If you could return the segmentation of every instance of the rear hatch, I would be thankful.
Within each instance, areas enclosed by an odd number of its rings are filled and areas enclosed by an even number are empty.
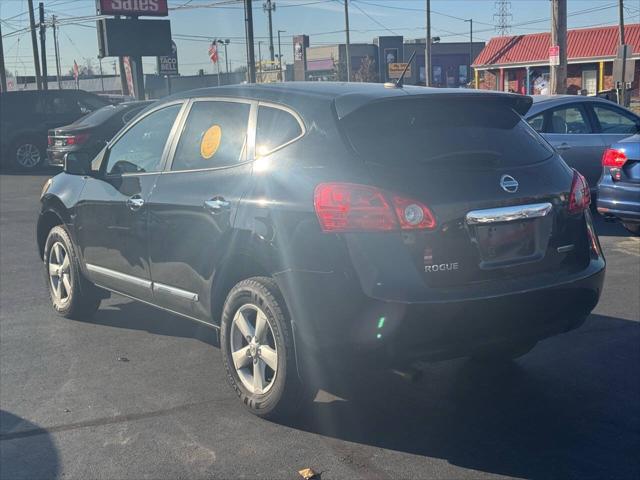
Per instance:
[[[400,229],[401,249],[394,248],[389,237],[383,241],[360,242],[362,256],[372,262],[383,256],[390,267],[399,269],[408,253],[411,266],[428,287],[452,287],[548,273],[584,269],[589,260],[589,246],[583,209],[573,215],[569,211],[569,199],[574,174],[543,139],[520,118],[522,97],[511,96],[432,94],[369,103],[339,120],[347,141],[366,166],[367,183],[381,189],[391,200],[397,194],[420,203],[434,214],[436,225],[433,229]]]

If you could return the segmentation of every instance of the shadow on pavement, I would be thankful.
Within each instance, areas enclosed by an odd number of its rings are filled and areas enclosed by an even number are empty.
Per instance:
[[[628,231],[617,221],[605,221],[603,216],[602,216],[594,212],[593,216],[595,229],[598,236],[625,237],[635,237],[632,233]]]
[[[343,399],[320,404],[317,397],[311,409],[287,426],[342,440],[429,457],[443,458],[452,464],[479,471],[526,478],[640,478],[640,420],[639,411],[640,389],[640,324],[610,317],[593,315],[582,329],[542,344],[520,360],[499,366],[462,359],[427,366],[421,383],[410,384],[393,374],[364,374],[354,383],[330,392]],[[344,450],[345,461],[349,461],[349,450]]]
[[[217,332],[214,328],[199,323],[141,303],[122,299],[121,303],[110,302],[99,309],[93,317],[83,320],[89,323],[113,327],[145,331],[153,334],[189,338],[193,338],[214,346],[218,346],[218,339]],[[122,298],[114,294],[115,297],[119,302]]]
[[[29,479],[54,478],[58,476],[59,470],[59,455],[50,435],[46,430],[4,410],[0,410],[0,476],[4,479]]]

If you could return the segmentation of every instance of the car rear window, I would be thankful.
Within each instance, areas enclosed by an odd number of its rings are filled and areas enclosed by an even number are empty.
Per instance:
[[[428,163],[454,167],[458,164],[472,166],[523,165],[543,161],[553,154],[552,148],[509,106],[488,98],[484,99],[426,99],[404,98],[373,103],[363,107],[341,120],[344,131],[353,148],[365,161],[390,166],[408,166]]]
[[[111,118],[117,113],[126,111],[126,108],[122,106],[116,106],[110,105],[101,108],[83,117],[74,123],[75,125],[82,126],[93,126],[101,124],[107,121]]]

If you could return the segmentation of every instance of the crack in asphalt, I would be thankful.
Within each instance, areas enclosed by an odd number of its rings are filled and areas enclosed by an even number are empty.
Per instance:
[[[90,427],[107,425],[133,421],[167,415],[212,403],[215,400],[208,400],[206,401],[192,403],[155,411],[107,417],[55,426],[46,428],[40,427],[0,434],[0,442],[17,439],[66,431]]]

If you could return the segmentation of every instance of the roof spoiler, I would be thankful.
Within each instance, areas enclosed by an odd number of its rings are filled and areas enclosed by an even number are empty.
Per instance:
[[[337,97],[334,101],[337,115],[340,120],[353,113],[367,105],[392,101],[407,101],[449,99],[467,99],[471,101],[484,101],[502,104],[514,110],[522,116],[526,114],[530,108],[533,102],[532,98],[528,96],[516,94],[462,89],[458,92],[452,93],[451,90],[439,92],[435,89],[430,89],[429,93],[419,94],[408,94],[399,89],[398,94],[381,97],[376,97],[365,94],[348,94]]]

